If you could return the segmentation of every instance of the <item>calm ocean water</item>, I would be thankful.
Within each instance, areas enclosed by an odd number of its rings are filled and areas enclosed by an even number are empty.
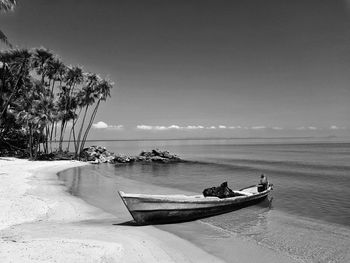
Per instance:
[[[202,192],[203,188],[219,185],[226,180],[232,189],[238,189],[258,182],[260,174],[265,173],[275,188],[270,199],[259,205],[246,208],[230,213],[201,220],[201,223],[206,224],[226,233],[236,235],[253,240],[267,247],[286,253],[295,259],[305,262],[348,262],[350,242],[350,142],[330,142],[290,140],[286,141],[272,140],[185,140],[183,141],[111,141],[94,143],[106,146],[109,150],[118,153],[137,154],[142,150],[157,148],[170,151],[191,162],[174,164],[121,165],[117,167],[110,165],[78,168],[79,173],[99,175],[118,184],[118,178],[122,177],[143,184],[146,193],[147,185],[157,187],[165,193],[168,188],[189,192]],[[79,188],[70,181],[70,187],[75,189],[73,193],[102,208],[106,202],[109,206],[114,202],[100,201],[110,199],[115,194],[106,194],[110,196],[95,202],[84,193],[84,183],[80,183]],[[104,188],[101,192],[115,192],[115,187],[106,188],[99,178],[87,187],[91,192],[91,185]],[[179,234],[179,228],[172,226],[161,226],[162,229]],[[104,208],[108,211],[107,204]]]

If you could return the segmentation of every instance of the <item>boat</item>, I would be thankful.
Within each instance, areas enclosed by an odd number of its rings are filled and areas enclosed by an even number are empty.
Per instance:
[[[236,193],[234,197],[223,198],[213,197],[205,197],[202,195],[195,195],[191,196],[185,195],[157,195],[124,193],[123,191],[118,191],[119,194],[125,205],[135,221],[138,225],[172,223],[189,221],[233,211],[259,202],[266,198],[272,189],[272,185],[269,185],[266,190],[259,192],[257,184],[238,190],[232,192]]]

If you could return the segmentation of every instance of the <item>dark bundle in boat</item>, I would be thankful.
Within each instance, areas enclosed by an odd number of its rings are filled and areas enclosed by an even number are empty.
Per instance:
[[[228,186],[227,182],[225,182],[220,185],[220,186],[215,187],[207,188],[203,191],[203,195],[206,197],[208,196],[212,196],[221,198],[225,198],[232,197],[240,195],[241,194],[234,193]]]

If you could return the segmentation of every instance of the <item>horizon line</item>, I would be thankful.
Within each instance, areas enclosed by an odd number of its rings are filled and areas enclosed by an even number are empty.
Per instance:
[[[192,140],[237,140],[250,139],[248,140],[265,139],[269,140],[278,139],[324,139],[339,138],[343,138],[350,139],[350,136],[339,136],[331,135],[329,136],[288,136],[282,137],[284,136],[278,137],[214,137],[192,138],[147,138],[125,139],[92,139],[86,140],[86,142],[99,141],[173,141],[177,140],[181,141]],[[68,142],[68,140],[64,140],[63,142]]]

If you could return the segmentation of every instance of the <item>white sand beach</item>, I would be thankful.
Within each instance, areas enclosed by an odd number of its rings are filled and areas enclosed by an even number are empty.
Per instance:
[[[140,227],[120,225],[120,218],[125,218],[126,211],[122,210],[119,218],[90,205],[78,198],[70,195],[66,190],[62,182],[57,179],[56,173],[62,170],[87,164],[82,162],[72,161],[31,161],[12,158],[0,158],[0,177],[1,181],[0,190],[0,262],[126,262],[222,262],[222,261],[188,241],[174,235],[151,226],[144,226]],[[230,247],[237,252],[237,256],[229,262],[248,262],[253,258],[260,258],[264,262],[281,262],[281,257],[276,255],[271,251],[259,249],[254,245],[240,244],[236,239]],[[291,262],[288,258],[283,258],[282,262]]]
[[[87,164],[74,161],[35,162],[11,158],[0,158],[0,176],[1,180],[0,191],[0,262],[123,262],[198,262],[219,262],[221,261],[186,241],[175,236],[151,227],[145,227],[139,228],[113,225],[115,217],[87,204],[78,198],[69,195],[62,184],[57,178],[56,173],[67,168]]]

